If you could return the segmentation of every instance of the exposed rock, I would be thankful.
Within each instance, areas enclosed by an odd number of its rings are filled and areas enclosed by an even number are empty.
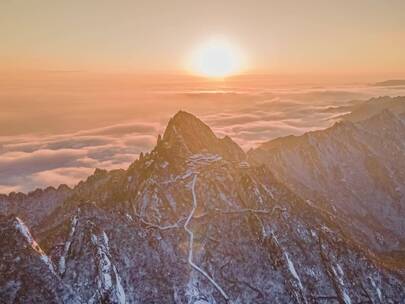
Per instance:
[[[0,216],[0,274],[0,297],[1,303],[82,303],[80,297],[71,289],[69,285],[64,284],[55,271],[54,264],[41,248],[32,236],[28,228],[22,220],[15,216],[6,217]]]
[[[384,263],[343,228],[335,213],[319,207],[322,203],[303,200],[275,177],[274,168],[246,160],[243,151],[228,138],[218,139],[208,127],[191,114],[180,112],[171,121],[164,135],[155,149],[135,162],[126,170],[98,171],[77,186],[69,196],[43,220],[38,224],[38,251],[31,241],[27,241],[14,227],[11,220],[5,224],[1,234],[6,236],[0,245],[7,247],[7,256],[1,252],[1,270],[7,269],[7,275],[0,279],[0,298],[9,303],[15,302],[24,303],[40,302],[73,303],[79,298],[84,303],[326,303],[400,303],[405,301],[404,278],[400,268],[395,269]],[[34,279],[27,297],[19,295],[21,275]],[[24,244],[29,252],[29,259],[21,265],[9,258],[25,250],[20,243]],[[42,284],[54,294],[42,293],[34,278],[45,276],[49,278]],[[42,254],[48,257],[54,271],[41,258]],[[340,128],[353,129],[359,127],[343,124]],[[54,285],[61,284],[73,292],[74,296],[63,288]],[[354,131],[341,130],[341,134],[350,134]]]
[[[8,216],[9,215],[14,214],[20,217],[31,229],[36,230],[34,226],[41,222],[44,218],[50,214],[63,203],[66,198],[72,193],[72,189],[65,185],[60,185],[57,189],[49,187],[44,190],[38,189],[27,194],[19,193],[11,193],[8,195],[4,195],[0,194],[0,215]]]
[[[366,246],[379,251],[405,251],[405,139],[405,121],[388,110],[384,110],[371,118],[355,123],[348,121],[339,122],[327,130],[311,132],[301,136],[291,136],[271,141],[249,152],[250,159],[257,163],[265,163],[274,173],[278,179],[305,198],[315,207],[335,215],[344,230]]]

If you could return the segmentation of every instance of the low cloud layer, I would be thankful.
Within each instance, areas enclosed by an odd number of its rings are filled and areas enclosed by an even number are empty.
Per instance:
[[[292,134],[298,135],[311,130],[326,128],[332,125],[337,117],[348,112],[352,106],[373,96],[388,95],[405,95],[405,90],[400,91],[364,86],[340,88],[302,88],[275,90],[218,92],[214,91],[206,92],[202,91],[172,92],[166,94],[156,94],[156,98],[169,100],[165,110],[160,116],[147,115],[143,118],[138,117],[132,121],[126,119],[125,123],[119,122],[120,115],[114,112],[118,122],[96,128],[86,128],[76,131],[47,134],[38,132],[8,136],[0,136],[0,193],[7,193],[13,191],[31,191],[38,187],[55,186],[62,184],[73,186],[79,181],[84,179],[97,168],[109,169],[126,168],[137,158],[140,152],[152,149],[156,142],[157,135],[162,133],[169,117],[181,108],[194,113],[212,128],[218,136],[229,135],[246,150],[268,140]],[[152,108],[151,113],[156,111]]]
[[[116,125],[66,134],[46,136],[42,135],[17,136],[0,138],[0,193],[6,193],[12,191],[29,191],[38,187],[55,186],[62,184],[72,186],[92,173],[95,168],[114,169],[125,168],[138,157],[140,152],[150,150],[155,143],[160,126],[156,124],[135,122],[132,124]]]

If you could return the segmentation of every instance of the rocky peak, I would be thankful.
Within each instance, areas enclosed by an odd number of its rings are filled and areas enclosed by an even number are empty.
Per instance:
[[[174,150],[180,155],[187,155],[205,152],[217,154],[229,160],[241,160],[245,158],[245,154],[241,148],[234,142],[229,137],[217,138],[213,131],[203,122],[193,115],[184,111],[179,111],[169,122],[162,139],[159,143],[165,145]]]

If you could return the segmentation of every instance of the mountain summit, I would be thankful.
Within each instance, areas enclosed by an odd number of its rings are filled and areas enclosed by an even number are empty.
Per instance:
[[[188,155],[198,153],[213,153],[218,154],[227,159],[238,161],[245,159],[245,154],[241,148],[230,138],[227,136],[221,139],[217,138],[213,131],[208,126],[195,116],[185,111],[179,111],[169,122],[164,134],[163,139],[167,144],[168,146]]]

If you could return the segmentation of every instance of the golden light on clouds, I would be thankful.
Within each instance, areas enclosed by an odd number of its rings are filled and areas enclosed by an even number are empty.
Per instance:
[[[238,47],[223,39],[213,39],[203,43],[195,48],[190,57],[188,66],[191,73],[202,76],[213,78],[222,78],[240,73],[243,68],[244,60],[241,52]]]

